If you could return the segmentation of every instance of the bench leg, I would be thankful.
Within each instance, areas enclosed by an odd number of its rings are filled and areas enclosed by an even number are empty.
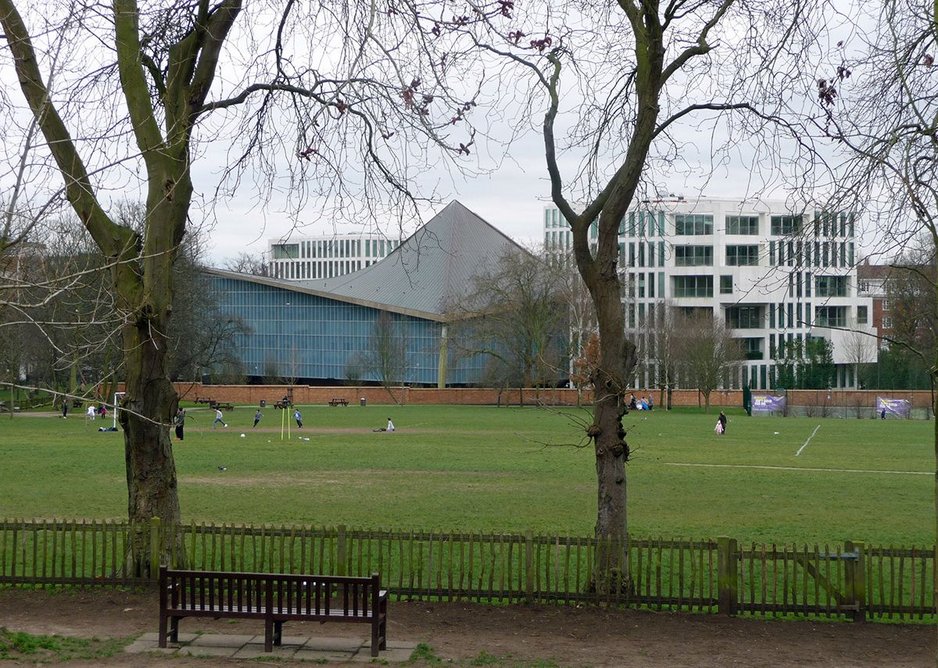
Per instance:
[[[274,627],[273,644],[276,646],[280,646],[282,643],[282,633],[283,621],[274,621]]]
[[[174,643],[178,643],[178,637],[179,617],[172,617],[170,620],[170,640]]]
[[[265,620],[265,636],[264,651],[269,653],[273,651],[273,621],[269,616]]]
[[[159,636],[158,643],[159,647],[164,648],[167,646],[167,616],[165,611],[161,611],[160,615],[159,626]]]
[[[384,650],[387,649],[387,634],[388,604],[387,597],[381,600],[380,609],[380,627],[379,631],[380,641],[380,649]]]

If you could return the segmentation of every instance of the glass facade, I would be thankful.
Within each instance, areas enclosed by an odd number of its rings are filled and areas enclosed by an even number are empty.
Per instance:
[[[244,375],[257,378],[274,375],[304,381],[344,381],[355,374],[365,381],[380,381],[379,377],[367,362],[372,351],[376,326],[381,310],[239,279],[211,276],[211,284],[221,313],[244,324],[247,333],[237,335],[235,344]],[[406,352],[402,383],[437,385],[443,323],[389,312],[391,326]],[[458,385],[472,384],[481,378],[485,360],[479,356],[458,358],[449,354],[446,383]]]

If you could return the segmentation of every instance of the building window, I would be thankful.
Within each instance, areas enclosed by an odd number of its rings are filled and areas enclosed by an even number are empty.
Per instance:
[[[713,296],[713,276],[674,276],[672,293],[675,298],[684,297],[705,297],[709,298]]]
[[[814,324],[819,327],[846,327],[847,322],[846,313],[847,307],[843,306],[817,306],[815,312],[815,320]]]
[[[889,302],[887,299],[883,299],[881,303],[882,305],[882,311],[885,311],[884,312],[889,310]]]
[[[760,337],[751,337],[742,339],[744,353],[747,360],[759,360],[763,359],[763,339]]]
[[[882,319],[882,328],[888,330],[892,328],[892,326],[891,317],[885,316]]]
[[[758,216],[726,216],[726,233],[740,235],[759,235],[759,220]]]
[[[709,235],[713,234],[713,216],[710,214],[675,214],[675,235]]]
[[[868,311],[867,306],[857,306],[857,324],[868,324]]]
[[[758,329],[762,328],[762,311],[760,306],[750,305],[740,305],[731,307],[727,309],[725,318],[727,327],[734,329]]]
[[[300,250],[299,244],[274,244],[271,247],[272,258],[276,260],[281,259],[298,259]]]
[[[759,245],[746,245],[744,246],[726,246],[726,264],[729,266],[758,266]]]
[[[713,266],[713,246],[689,246],[675,246],[675,266]]]
[[[733,277],[730,275],[720,275],[720,294],[732,294],[733,290]]]
[[[815,276],[815,295],[818,297],[847,297],[847,276]]]
[[[771,234],[779,236],[795,235],[801,233],[803,225],[803,220],[801,215],[773,215],[771,218]]]

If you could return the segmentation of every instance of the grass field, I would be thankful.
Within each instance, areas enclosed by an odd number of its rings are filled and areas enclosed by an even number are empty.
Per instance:
[[[342,524],[363,528],[512,531],[591,535],[595,514],[595,477],[591,447],[577,447],[585,412],[554,409],[428,406],[306,407],[302,408],[306,427],[281,440],[279,411],[268,409],[257,430],[250,429],[254,408],[240,407],[225,415],[230,427],[211,431],[212,411],[190,409],[185,441],[175,447],[183,516],[186,521],[328,525]],[[631,413],[625,420],[634,457],[628,468],[630,530],[633,535],[696,538],[730,535],[745,542],[816,543],[861,540],[872,544],[931,545],[934,541],[932,422],[793,418],[750,418],[732,411],[726,436],[713,434],[716,412]],[[124,518],[126,502],[123,443],[119,433],[98,433],[101,422],[86,422],[80,414],[66,419],[28,414],[0,418],[0,518]],[[398,432],[374,433],[391,413]]]

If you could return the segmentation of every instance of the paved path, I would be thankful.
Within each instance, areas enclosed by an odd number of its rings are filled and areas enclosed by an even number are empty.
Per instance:
[[[292,636],[283,635],[281,646],[275,646],[272,653],[264,652],[264,635],[205,634],[179,633],[179,643],[170,643],[167,648],[158,648],[158,633],[144,633],[125,650],[132,654],[155,653],[182,656],[242,659],[261,659],[265,658],[303,660],[321,664],[344,663],[370,663],[374,661],[391,664],[408,662],[417,646],[417,642],[397,641],[389,640],[387,649],[380,651],[377,658],[371,657],[369,639]]]

